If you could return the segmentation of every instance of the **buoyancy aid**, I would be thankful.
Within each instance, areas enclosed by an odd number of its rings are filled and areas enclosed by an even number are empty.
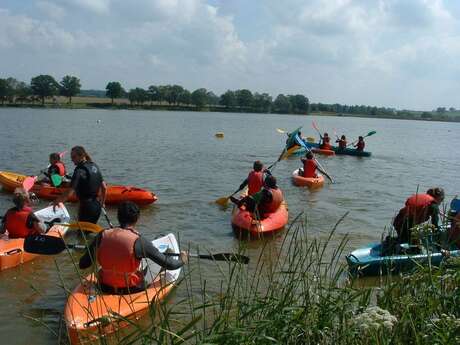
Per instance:
[[[140,264],[140,260],[136,258],[134,246],[136,241],[140,236],[135,230],[131,229],[114,228],[104,231],[97,251],[97,260],[101,268],[99,272],[99,280],[104,284],[116,288],[126,288],[139,286],[143,279],[142,272],[139,271]]]
[[[433,197],[427,194],[414,194],[407,199],[405,205],[405,215],[413,218],[416,225],[429,219],[430,215],[428,211],[428,207],[432,205],[436,201]]]
[[[357,146],[357,150],[359,151],[363,151],[365,147],[365,142],[363,141],[358,141]]]
[[[313,177],[317,177],[316,171],[317,167],[316,162],[312,159],[304,159],[303,162],[303,177],[311,178]]]
[[[6,213],[6,217],[5,226],[8,231],[9,238],[24,238],[34,233],[31,229],[27,227],[27,222],[28,218],[32,212],[32,209],[28,207],[24,207],[23,209],[19,211],[15,208],[11,209]]]
[[[273,199],[269,202],[259,206],[259,211],[262,213],[272,213],[276,211],[284,200],[283,194],[280,188],[269,188],[268,190],[271,194]]]
[[[320,146],[320,149],[329,150],[331,150],[330,139],[330,137],[323,137],[322,142]]]
[[[59,162],[55,163],[55,165],[58,169],[58,172],[61,177],[64,177],[66,175],[66,171],[65,166],[62,162]]]
[[[258,192],[262,189],[263,185],[263,173],[262,171],[258,172],[253,170],[249,173],[248,178],[248,195],[250,196]]]
[[[342,139],[341,138],[338,142],[338,145],[339,149],[343,150],[346,149],[347,145],[347,141]]]

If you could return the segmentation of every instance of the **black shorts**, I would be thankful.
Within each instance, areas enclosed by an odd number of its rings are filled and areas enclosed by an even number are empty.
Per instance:
[[[98,221],[100,217],[102,208],[100,202],[96,199],[86,199],[84,200],[80,200],[79,206],[78,217],[78,221],[90,222],[91,223],[97,224]]]

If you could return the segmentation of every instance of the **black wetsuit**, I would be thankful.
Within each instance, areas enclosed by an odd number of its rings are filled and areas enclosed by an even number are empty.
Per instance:
[[[101,204],[98,199],[98,194],[103,182],[102,174],[96,164],[92,162],[85,162],[77,165],[72,176],[71,182],[71,186],[74,190],[79,200],[78,220],[94,223],[96,224],[101,214]]]

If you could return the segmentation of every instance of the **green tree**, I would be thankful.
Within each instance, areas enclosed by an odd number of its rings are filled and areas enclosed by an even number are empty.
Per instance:
[[[70,105],[72,102],[72,97],[76,95],[80,92],[81,88],[80,79],[74,76],[67,75],[65,76],[64,76],[60,83],[61,85],[60,90],[60,94],[63,96],[68,97]]]
[[[205,102],[209,105],[218,105],[219,103],[219,97],[211,91],[208,91],[207,94],[207,102]]]
[[[131,103],[132,104],[136,103],[140,105],[149,100],[150,97],[148,91],[145,90],[141,88],[134,88],[136,89],[131,89],[128,93],[128,98]]]
[[[206,105],[207,99],[207,90],[204,88],[200,88],[192,92],[191,97],[191,102],[198,108],[200,108]]]
[[[53,77],[49,75],[40,75],[31,79],[31,87],[33,94],[41,98],[42,104],[44,106],[45,98],[54,96],[58,94],[59,89],[59,85]]]
[[[174,85],[170,87],[169,98],[168,102],[171,104],[177,104],[180,96],[183,93],[184,89],[182,86],[178,85]]]
[[[111,98],[112,106],[114,103],[114,99],[117,98],[121,98],[125,92],[125,91],[119,82],[109,82],[106,87],[106,96],[110,98]]]
[[[252,107],[253,101],[253,97],[252,92],[246,89],[236,90],[236,97],[237,103],[239,107],[243,107],[248,108]]]
[[[159,85],[159,90],[160,102],[166,101],[170,104],[171,95],[170,97],[171,90],[171,86],[169,85],[161,85],[160,87]]]
[[[236,96],[234,91],[228,90],[225,93],[220,96],[219,104],[228,108],[233,107],[236,105]]]
[[[269,113],[271,110],[272,102],[272,98],[269,94],[265,93],[261,94],[257,93],[254,94],[253,106],[256,110],[260,112]]]
[[[301,114],[305,114],[308,112],[309,104],[308,98],[302,95],[298,94],[296,95],[292,95],[288,96],[290,102],[292,107],[291,111],[295,113]],[[333,111],[334,106],[328,106],[327,109],[329,111]]]
[[[149,98],[152,103],[155,102],[161,102],[160,91],[158,86],[152,85],[148,87],[148,90]]]
[[[184,89],[179,96],[178,101],[178,102],[182,104],[187,105],[191,104],[191,94],[189,90]]]
[[[281,113],[291,113],[292,107],[291,102],[290,104],[289,98],[282,94],[279,94],[275,100],[273,104],[276,112]]]
[[[0,77],[0,99],[2,103],[3,106],[5,101],[7,99],[10,93],[10,87],[6,79],[1,79]]]

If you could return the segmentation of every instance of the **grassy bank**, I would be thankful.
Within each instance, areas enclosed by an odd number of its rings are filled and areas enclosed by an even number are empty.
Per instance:
[[[121,344],[344,344],[460,344],[460,268],[454,261],[438,269],[431,267],[423,268],[411,274],[397,277],[382,277],[374,287],[360,287],[347,276],[343,251],[347,241],[346,237],[337,242],[334,228],[326,242],[311,238],[303,222],[297,221],[288,231],[279,251],[273,253],[265,246],[259,257],[248,266],[231,264],[216,265],[215,269],[221,274],[211,279],[201,272],[203,263],[191,261],[178,288],[187,290],[187,298],[180,301],[169,299],[157,306],[151,308],[146,327],[140,328],[134,324],[129,334],[117,337],[116,343]],[[101,338],[101,343],[106,343],[107,338]]]
[[[72,103],[68,104],[68,99],[60,96],[53,102],[45,102],[44,106],[39,103],[19,103],[5,104],[4,107],[25,108],[77,109],[84,109],[143,110],[180,111],[228,112],[239,113],[261,113],[251,108],[231,107],[226,107],[218,105],[209,105],[202,108],[198,108],[193,105],[182,105],[184,104],[171,105],[165,102],[161,103],[145,103],[141,105],[131,104],[128,99],[115,99],[113,105],[110,98],[94,97],[81,97],[77,96],[72,98]],[[417,112],[408,112],[403,114],[385,115],[352,114],[348,113],[340,113],[324,111],[312,112],[306,114],[288,114],[292,115],[332,116],[348,117],[381,118],[427,121],[460,122],[460,113],[452,113],[441,115],[435,113]]]

